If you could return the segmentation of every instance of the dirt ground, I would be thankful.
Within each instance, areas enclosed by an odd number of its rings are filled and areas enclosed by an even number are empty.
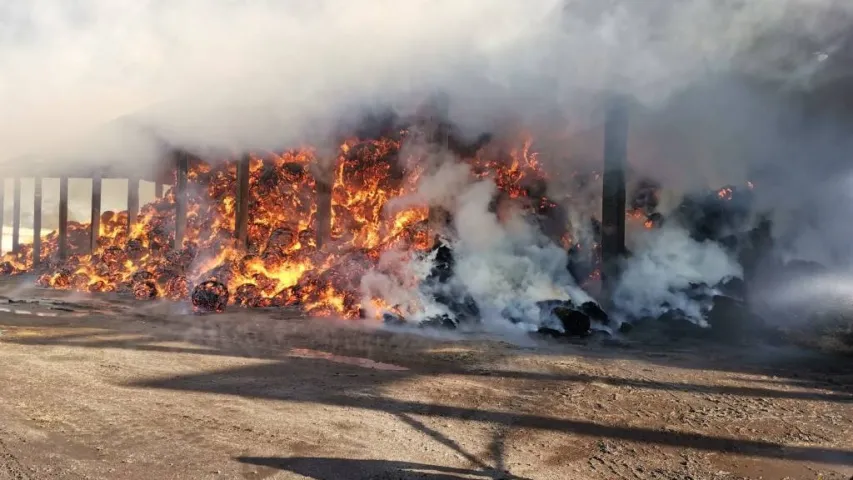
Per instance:
[[[303,318],[292,312],[252,312],[237,310],[221,315],[200,317],[181,313],[176,306],[90,298],[81,301],[58,292],[5,288],[7,298],[39,300],[35,303],[0,303],[0,479],[407,479],[782,479],[850,479],[853,474],[853,360],[777,348],[729,348],[694,345],[602,344],[596,341],[573,344],[542,340],[519,345],[470,337],[442,339],[367,329]]]

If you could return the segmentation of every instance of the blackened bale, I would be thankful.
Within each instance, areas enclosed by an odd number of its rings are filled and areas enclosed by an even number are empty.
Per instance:
[[[196,313],[223,312],[228,304],[229,297],[229,293],[225,285],[216,281],[210,280],[197,285],[193,290],[191,297],[193,308]]]

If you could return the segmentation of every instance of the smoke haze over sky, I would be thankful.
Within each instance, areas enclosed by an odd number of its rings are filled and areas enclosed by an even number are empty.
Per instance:
[[[778,70],[778,59],[805,58],[821,52],[801,52],[802,40],[760,51],[744,63],[743,56],[764,35],[780,29],[823,46],[840,30],[839,21],[852,8],[834,0],[758,0],[747,2],[712,0],[653,1],[529,0],[290,1],[114,0],[4,0],[0,5],[0,140],[5,165],[19,155],[47,153],[55,161],[105,161],[121,154],[138,164],[154,153],[146,138],[121,128],[102,128],[112,120],[131,114],[168,141],[188,146],[223,147],[228,149],[278,147],[321,136],[343,115],[364,104],[388,103],[405,110],[422,99],[422,93],[441,88],[451,94],[453,119],[473,129],[483,127],[506,111],[528,118],[557,113],[582,117],[595,109],[594,94],[613,87],[628,92],[646,104],[658,105],[681,89],[716,72],[745,66],[769,75],[808,76],[808,68]]]

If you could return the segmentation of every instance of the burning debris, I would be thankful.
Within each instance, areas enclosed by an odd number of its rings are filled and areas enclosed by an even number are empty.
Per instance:
[[[667,232],[686,232],[676,243],[703,248],[743,269],[727,268],[707,278],[686,277],[681,283],[657,286],[642,262],[662,264],[651,249],[641,246],[627,256],[622,285],[633,284],[606,297],[597,289],[601,274],[601,224],[597,218],[570,216],[570,204],[549,196],[549,178],[529,137],[509,148],[486,148],[490,135],[468,144],[448,128],[428,132],[427,138],[440,137],[470,177],[436,201],[419,197],[435,149],[403,148],[418,137],[418,132],[383,123],[380,137],[344,140],[334,159],[322,159],[311,149],[256,155],[249,160],[249,217],[245,244],[235,242],[237,166],[231,162],[193,162],[188,173],[187,222],[182,245],[174,250],[177,200],[175,190],[143,208],[129,230],[127,212],[105,212],[100,219],[100,233],[95,251],[88,251],[89,224],[71,223],[68,228],[68,258],[59,260],[57,232],[43,237],[38,285],[52,288],[129,294],[139,299],[189,299],[196,313],[222,312],[230,305],[249,307],[299,306],[308,314],[370,319],[389,324],[451,329],[474,327],[498,319],[525,330],[556,336],[588,336],[592,331],[627,332],[652,322],[669,325],[673,331],[710,328],[731,335],[743,334],[745,326],[762,324],[749,310],[746,284],[769,249],[770,221],[753,217],[752,188],[731,186],[703,195],[689,196],[670,214],[659,212],[660,185],[646,180],[637,183],[625,216],[640,220],[649,234],[668,242]],[[31,247],[24,245],[18,254],[4,255],[0,272],[9,275],[32,270]],[[398,199],[409,199],[402,208],[388,208]],[[592,182],[600,177],[578,175],[578,181]],[[322,165],[332,165],[325,175]]]

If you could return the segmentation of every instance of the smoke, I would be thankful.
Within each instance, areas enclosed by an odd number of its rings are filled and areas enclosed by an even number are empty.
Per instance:
[[[725,278],[742,275],[742,269],[718,244],[709,241],[701,242],[691,239],[685,229],[669,226],[661,229],[643,232],[634,236],[634,254],[627,260],[623,273],[613,294],[613,304],[621,311],[636,318],[649,317],[656,318],[670,310],[680,310],[687,318],[702,324],[705,305],[688,295],[692,285],[716,285]]]
[[[451,95],[451,118],[466,128],[482,129],[506,112],[530,120],[548,115],[570,117],[581,125],[595,125],[599,94],[613,88],[628,92],[647,105],[662,105],[672,95],[710,74],[740,69],[806,83],[814,69],[783,69],[776,60],[793,58],[803,41],[757,50],[758,40],[778,31],[817,45],[834,39],[851,7],[838,0],[763,0],[748,2],[701,0],[635,2],[586,0],[479,0],[464,2],[433,0],[349,2],[323,1],[230,1],[213,3],[194,0],[118,3],[107,0],[36,0],[29,2],[5,2],[0,8],[0,63],[2,67],[0,133],[6,169],[21,155],[35,155],[48,164],[124,162],[142,170],[160,154],[163,142],[198,150],[214,148],[230,151],[288,146],[305,141],[320,141],[335,125],[365,105],[390,105],[401,111],[411,111],[424,93],[440,89]]]

